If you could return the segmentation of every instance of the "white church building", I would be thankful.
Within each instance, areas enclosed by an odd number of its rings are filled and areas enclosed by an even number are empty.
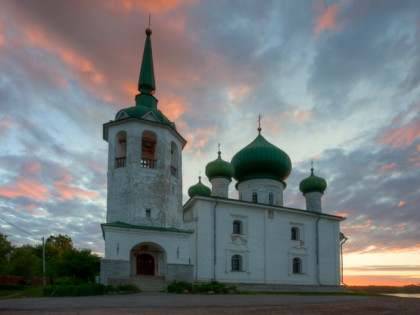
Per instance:
[[[207,164],[205,172],[211,183],[211,189],[200,182],[188,189],[190,199],[182,205],[182,150],[187,143],[175,126],[157,107],[151,43],[152,30],[146,29],[146,38],[135,106],[122,109],[116,114],[115,119],[103,125],[103,139],[108,142],[108,186],[106,223],[101,224],[105,245],[105,254],[102,260],[100,281],[105,284],[135,283],[145,290],[159,290],[172,281],[208,282],[213,280],[231,285],[237,285],[239,289],[260,290],[341,291],[340,222],[345,218],[322,213],[321,198],[328,184],[324,179],[315,175],[312,168],[310,175],[299,184],[306,202],[306,209],[289,208],[283,205],[283,191],[292,168],[289,156],[264,138],[259,127],[255,139],[250,139],[250,144],[235,154],[230,162],[222,160],[220,149],[216,159]],[[228,191],[234,178],[240,199],[230,198]]]

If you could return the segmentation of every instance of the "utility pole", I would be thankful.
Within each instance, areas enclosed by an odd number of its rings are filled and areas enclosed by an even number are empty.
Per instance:
[[[46,283],[46,274],[45,257],[45,246],[44,235],[42,238],[42,244],[43,248],[42,246],[43,263],[43,284],[45,287]]]

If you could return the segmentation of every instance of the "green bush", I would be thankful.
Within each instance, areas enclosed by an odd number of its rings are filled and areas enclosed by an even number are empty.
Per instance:
[[[51,296],[54,290],[54,287],[51,285],[46,285],[48,286],[44,286],[43,289],[43,295],[46,296]]]
[[[188,282],[180,281],[181,282],[173,281],[167,288],[167,292],[172,293],[179,293],[192,292],[193,290],[193,284]]]
[[[23,290],[27,289],[27,286],[20,284],[0,284],[0,290]]]
[[[237,291],[235,286],[226,287],[226,285],[222,283],[215,281],[206,284],[196,285],[191,284],[193,283],[184,282],[180,281],[180,282],[175,281],[167,287],[167,292],[172,293],[177,293],[179,294],[184,293],[201,294],[199,293],[216,294],[224,294],[233,293]]]

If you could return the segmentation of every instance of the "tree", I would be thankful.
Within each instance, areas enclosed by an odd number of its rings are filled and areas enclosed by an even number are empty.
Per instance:
[[[13,247],[9,241],[7,240],[7,236],[1,233],[0,234],[0,274],[5,274],[8,266]]]
[[[35,253],[35,248],[29,245],[25,245],[18,248],[14,248],[11,256],[8,270],[8,274],[12,275],[25,276],[40,276],[42,273],[42,261]]]
[[[63,251],[69,249],[73,249],[73,243],[71,237],[70,237],[66,235],[59,234],[57,237],[53,235],[49,236],[47,240],[46,241],[46,247],[48,247],[58,256],[60,256]]]
[[[60,260],[59,265],[61,272],[61,276],[66,276],[71,277],[74,279],[79,279],[87,282],[94,281],[96,275],[98,275],[100,270],[100,258],[96,255],[91,253],[91,250],[87,249],[83,249],[79,250],[75,249],[66,249],[62,254]]]

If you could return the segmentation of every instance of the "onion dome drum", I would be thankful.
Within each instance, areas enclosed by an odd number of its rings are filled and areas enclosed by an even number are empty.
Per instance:
[[[239,183],[251,179],[271,179],[281,181],[285,187],[284,180],[290,175],[292,168],[291,160],[286,153],[269,142],[260,134],[251,143],[241,150],[233,157],[231,162],[234,167],[235,172],[234,177]]]

